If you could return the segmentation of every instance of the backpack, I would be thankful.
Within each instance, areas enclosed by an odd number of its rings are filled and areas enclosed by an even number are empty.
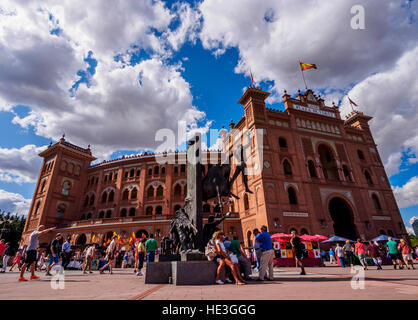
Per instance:
[[[205,255],[208,259],[210,261],[214,259],[217,255],[216,250],[216,245],[214,241],[212,240],[210,240],[207,245],[205,249]]]

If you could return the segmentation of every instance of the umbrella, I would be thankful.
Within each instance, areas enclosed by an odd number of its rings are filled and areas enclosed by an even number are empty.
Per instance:
[[[318,241],[319,239],[315,236],[313,236],[305,234],[305,235],[300,236],[300,239],[304,241]]]
[[[317,241],[326,240],[330,239],[329,238],[325,236],[321,235],[314,235],[317,239]]]
[[[276,233],[272,235],[271,238],[275,240],[280,240],[289,239],[293,236],[290,234],[280,233]]]
[[[385,235],[381,235],[377,237],[373,239],[371,240],[373,241],[388,241],[389,237]],[[395,240],[399,241],[400,239],[393,237],[391,238],[394,240]]]
[[[346,238],[337,236],[334,236],[325,241],[320,242],[322,243],[339,242],[344,242],[348,240],[348,241],[353,242],[355,241]]]

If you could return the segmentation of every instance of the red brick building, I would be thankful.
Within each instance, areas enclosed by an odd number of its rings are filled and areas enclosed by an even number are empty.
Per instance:
[[[242,181],[239,177],[233,185],[233,192],[241,198],[232,201],[228,208],[232,213],[222,226],[226,233],[238,234],[247,244],[251,244],[253,228],[266,224],[271,232],[289,232],[294,229],[301,233],[330,235],[334,234],[354,239],[359,236],[368,239],[379,234],[406,236],[406,230],[368,124],[371,118],[357,111],[350,114],[346,120],[342,120],[338,108],[326,106],[322,99],[309,90],[293,99],[287,93],[283,96],[285,112],[266,108],[265,101],[269,93],[250,86],[238,102],[244,106],[244,115],[237,124],[230,123],[230,131],[222,130],[223,153],[216,153],[212,158],[219,159],[232,151],[232,143],[241,131],[261,129],[263,140],[253,134],[246,154],[248,158],[254,157],[256,150],[262,150],[262,163],[257,174],[248,176],[249,185],[254,194],[245,193]],[[175,153],[176,164],[158,165],[153,154],[121,158],[92,165],[93,158],[90,148],[84,149],[69,143],[63,138],[40,154],[44,161],[36,187],[22,239],[25,244],[28,236],[38,225],[57,226],[60,232],[72,236],[73,244],[89,242],[94,234],[98,242],[115,231],[127,240],[134,231],[137,235],[154,233],[159,239],[168,233],[170,221],[176,209],[183,206],[186,193],[186,153]],[[205,218],[211,213],[221,211],[212,201],[204,204],[203,210]]]

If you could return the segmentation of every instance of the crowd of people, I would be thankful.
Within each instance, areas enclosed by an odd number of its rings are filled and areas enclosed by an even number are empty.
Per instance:
[[[19,281],[29,281],[24,276],[25,271],[30,271],[30,280],[39,279],[35,272],[45,270],[45,275],[52,276],[51,271],[57,264],[61,265],[64,269],[73,268],[82,270],[83,274],[88,274],[97,269],[101,275],[107,270],[111,275],[115,265],[125,268],[132,268],[137,276],[143,276],[142,270],[145,262],[154,262],[159,248],[158,243],[153,234],[146,238],[135,239],[130,245],[121,247],[118,236],[114,234],[105,249],[96,243],[87,244],[82,250],[73,250],[69,236],[64,242],[61,234],[57,233],[46,249],[39,248],[39,237],[53,231],[55,227],[47,229],[42,225],[30,235],[28,245],[23,249],[15,250],[10,244],[0,239],[0,259],[3,263],[0,273],[6,272],[9,261],[12,261],[9,271],[19,268],[20,272]],[[213,228],[213,233],[209,234],[205,251],[208,260],[218,263],[215,284],[233,283],[240,285],[244,285],[252,279],[253,268],[258,270],[256,281],[274,281],[273,268],[273,242],[266,226],[252,230],[255,237],[253,248],[244,248],[243,243],[239,241],[237,236],[233,236],[232,240],[221,230]],[[338,243],[328,251],[322,250],[321,257],[324,262],[329,255],[330,264],[337,264],[337,258],[341,268],[349,264],[352,268],[358,260],[366,271],[369,264],[367,260],[371,259],[378,270],[382,270],[382,265],[385,260],[391,260],[395,268],[415,269],[413,260],[418,254],[418,248],[412,249],[408,242],[403,239],[398,243],[390,237],[386,243],[369,241],[367,244],[359,238],[353,245],[349,240],[343,245]],[[305,246],[296,232],[292,231],[291,243],[296,264],[301,270],[300,275],[306,274],[303,264],[303,258],[306,254]],[[225,281],[221,281],[221,274],[225,268]]]
[[[344,268],[348,263],[352,268],[355,263],[355,257],[357,257],[360,263],[366,271],[368,268],[367,258],[372,259],[373,263],[377,268],[377,270],[382,270],[382,265],[384,260],[390,260],[395,268],[404,269],[404,265],[408,269],[415,269],[413,261],[418,255],[418,247],[416,247],[414,251],[405,239],[400,239],[399,244],[391,237],[389,237],[387,243],[370,241],[367,243],[358,238],[354,246],[348,239],[343,246],[338,243],[328,251],[329,260],[331,264],[337,264],[337,260],[338,258],[339,265]],[[322,260],[326,260],[327,255],[324,249],[321,253]]]

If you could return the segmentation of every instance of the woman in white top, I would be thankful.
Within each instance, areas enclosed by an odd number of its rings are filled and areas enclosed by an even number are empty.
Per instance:
[[[214,235],[213,239],[215,240],[216,247],[215,249],[218,259],[214,258],[220,263],[217,270],[216,281],[217,284],[224,284],[222,280],[220,280],[220,275],[223,268],[227,265],[231,269],[232,273],[237,285],[242,285],[247,284],[242,278],[238,270],[238,266],[232,262],[228,253],[227,252],[223,243],[224,235],[222,231],[217,231]]]

